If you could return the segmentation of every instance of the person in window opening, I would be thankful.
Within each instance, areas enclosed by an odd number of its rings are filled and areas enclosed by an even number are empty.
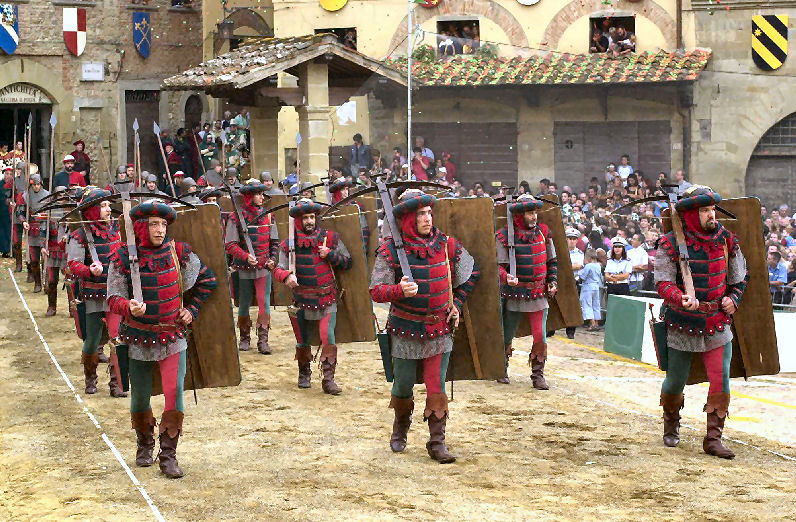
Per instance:
[[[341,42],[343,46],[353,50],[357,50],[357,32],[355,28],[352,28],[347,30]]]
[[[595,25],[592,35],[592,40],[590,46],[590,53],[604,53],[608,51],[609,44],[608,39]]]
[[[616,27],[615,36],[610,47],[613,56],[614,58],[635,52],[636,40],[635,35],[626,30],[625,27]],[[612,35],[614,33],[612,27]]]
[[[608,294],[625,295],[629,295],[629,278],[633,270],[632,262],[628,258],[626,250],[627,242],[624,238],[617,236],[612,239],[611,253],[606,263],[605,270],[605,278]]]

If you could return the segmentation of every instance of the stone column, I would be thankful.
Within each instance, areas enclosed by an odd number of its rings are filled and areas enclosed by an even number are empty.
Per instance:
[[[270,99],[267,102],[251,108],[250,115],[250,129],[251,151],[250,155],[251,167],[251,176],[257,178],[262,171],[270,171],[275,180],[277,175],[279,150],[278,141],[279,133],[278,118],[280,107],[276,100]]]
[[[329,105],[328,66],[324,63],[307,62],[300,74],[300,84],[304,89],[305,105],[297,108],[299,119],[299,131],[302,137],[300,148],[301,177],[302,181],[318,182],[320,178],[328,173],[329,165],[329,145],[331,141],[331,127],[329,116],[332,109]]]

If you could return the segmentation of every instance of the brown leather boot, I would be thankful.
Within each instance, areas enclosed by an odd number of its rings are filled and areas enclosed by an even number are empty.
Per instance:
[[[532,349],[529,355],[529,364],[532,368],[531,379],[533,387],[540,390],[548,390],[549,387],[544,377],[544,369],[547,356],[547,343],[540,342],[532,344]]]
[[[33,276],[31,263],[26,263],[27,277],[25,282],[30,283],[34,282]]]
[[[406,447],[407,441],[407,436],[411,423],[414,404],[413,397],[405,398],[399,398],[391,395],[389,407],[394,409],[395,417],[394,419],[393,430],[390,441],[390,445],[393,452],[403,452]]]
[[[504,347],[505,353],[504,351],[505,363],[505,376],[497,379],[496,382],[503,384],[510,384],[510,379],[508,374],[509,362],[511,356],[513,351],[512,345],[507,343]]]
[[[664,445],[668,447],[676,447],[680,441],[679,432],[681,416],[680,411],[684,406],[684,394],[668,394],[661,392],[660,403],[663,409],[663,419],[664,423],[663,438]]]
[[[81,353],[81,360],[84,369],[85,385],[85,393],[90,394],[95,394],[97,391],[97,375],[96,371],[99,362],[97,353],[89,354]]]
[[[732,451],[723,444],[721,440],[725,420],[728,414],[728,408],[730,400],[730,394],[720,393],[708,394],[706,405],[703,410],[707,413],[707,426],[706,435],[703,440],[703,448],[704,452],[710,455],[726,459],[732,459],[736,456]]]
[[[343,391],[335,382],[334,379],[337,362],[337,345],[324,345],[321,350],[321,367],[323,375],[322,382],[322,388],[325,394],[338,395]]]
[[[448,415],[448,401],[446,393],[435,393],[427,395],[426,404],[424,412],[424,419],[428,422],[430,437],[426,445],[427,451],[431,458],[443,464],[455,462],[456,457],[449,453],[445,441],[445,436],[446,422]]]
[[[142,467],[150,467],[153,463],[153,452],[155,444],[154,435],[154,429],[156,422],[151,409],[141,412],[131,412],[131,424],[136,433],[137,438],[136,465]]]
[[[31,263],[31,271],[33,278],[34,283],[34,287],[33,292],[37,293],[41,292],[43,288],[42,285],[42,278],[41,265],[38,263]]]
[[[312,353],[310,347],[303,347],[297,346],[295,358],[298,364],[298,387],[304,389],[311,387],[311,369]]]
[[[265,355],[270,355],[272,352],[268,343],[270,324],[270,316],[258,317],[257,330],[258,340],[257,342],[258,352]]]
[[[118,357],[115,351],[112,351],[108,366],[108,370],[110,377],[109,381],[110,397],[119,398],[127,397],[127,393],[123,389],[121,385],[121,376],[119,366]]]
[[[45,316],[50,318],[56,314],[57,300],[57,282],[51,282],[47,284],[48,307]]]
[[[181,433],[184,416],[183,412],[173,410],[163,412],[159,429],[159,436],[160,448],[158,456],[160,470],[169,478],[179,478],[184,475],[179,465],[176,457],[176,453],[179,437]]]
[[[13,256],[15,260],[15,267],[14,272],[22,272],[23,268],[21,243],[16,243],[18,244],[13,244],[12,249]]]
[[[251,332],[252,322],[250,317],[246,316],[239,316],[237,324],[239,331],[239,351],[250,351]]]
[[[100,363],[107,363],[109,362],[109,358],[104,352],[104,345],[99,345],[97,349],[97,352],[99,359],[98,359]]]

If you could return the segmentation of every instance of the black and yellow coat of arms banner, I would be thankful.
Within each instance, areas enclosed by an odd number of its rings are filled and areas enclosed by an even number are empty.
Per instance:
[[[761,70],[772,71],[782,66],[788,54],[788,15],[754,15],[752,19],[752,59]]]

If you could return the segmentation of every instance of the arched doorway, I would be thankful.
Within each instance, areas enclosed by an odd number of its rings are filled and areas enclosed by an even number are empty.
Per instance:
[[[52,112],[52,101],[45,92],[31,84],[19,82],[10,84],[0,89],[0,144],[7,144],[9,151],[13,150],[17,141],[24,142],[25,129],[29,118],[32,123],[30,148],[31,162],[38,165],[43,176],[48,177],[50,173],[49,151],[50,145],[49,119]]]
[[[196,126],[201,124],[201,121],[203,109],[203,103],[201,97],[196,94],[192,94],[187,100],[185,104],[184,115],[184,126],[187,130],[191,130]]]
[[[760,198],[761,202],[770,209],[786,202],[792,209],[796,201],[796,113],[792,113],[770,128],[759,141],[753,152],[747,167],[745,182],[747,194],[754,195]]]

